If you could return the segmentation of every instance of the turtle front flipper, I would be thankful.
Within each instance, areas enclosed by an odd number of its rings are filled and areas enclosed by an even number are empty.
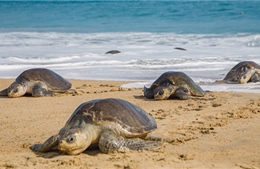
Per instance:
[[[39,82],[35,84],[34,85],[32,89],[31,93],[33,97],[43,97],[47,96],[45,97],[52,96],[57,96],[57,94],[51,91],[49,91],[47,86],[45,86],[47,85],[41,82]]]
[[[30,147],[31,150],[41,152],[47,152],[54,148],[54,147],[58,146],[59,142],[59,135],[53,135],[42,144],[35,144]]]
[[[55,93],[47,90],[48,89],[42,88],[36,88],[38,89],[34,89],[32,92],[32,96],[34,97],[38,97],[53,96],[57,96],[59,95]]]
[[[249,82],[260,82],[260,72],[257,72],[253,74],[250,79]]]
[[[8,96],[8,89],[7,88],[1,91],[0,92],[0,96]]]
[[[112,153],[119,150],[124,150],[128,148],[128,149],[135,150],[154,150],[159,149],[162,144],[161,142],[157,141],[147,141],[137,138],[130,139],[122,137],[123,136],[118,136],[114,133],[111,131],[107,131],[103,133],[102,132],[99,142],[99,147],[102,152],[107,153]]]
[[[179,87],[181,88],[176,89],[174,93],[174,97],[175,96],[181,99],[181,100],[185,100],[190,99],[190,96],[188,92],[189,92],[187,88],[183,87]]]
[[[144,96],[148,99],[153,99],[154,97],[154,90],[150,88],[147,88],[145,85],[144,88]]]

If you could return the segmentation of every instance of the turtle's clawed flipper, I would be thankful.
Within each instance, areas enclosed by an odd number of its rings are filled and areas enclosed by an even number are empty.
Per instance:
[[[33,86],[32,93],[31,93],[33,97],[38,97],[53,96],[57,96],[59,95],[53,92],[48,90],[46,84],[42,83],[43,82],[39,82],[37,83]]]
[[[37,88],[32,91],[32,96],[37,97],[52,96],[58,96],[58,94],[52,92],[47,90],[48,89],[42,88]]]
[[[56,147],[59,143],[59,135],[53,135],[42,144],[35,144],[30,147],[31,150],[41,152],[47,152],[51,150],[52,148]]]
[[[144,96],[148,99],[153,99],[154,97],[154,91],[152,89],[148,88],[145,86],[144,87]]]
[[[124,147],[132,150],[156,150],[160,148],[162,144],[162,142],[156,141],[151,141],[149,140],[147,141],[137,138],[133,139],[125,139],[124,142]]]
[[[258,73],[254,73],[251,77],[250,82],[260,82],[260,72]]]
[[[159,149],[162,144],[161,142],[157,141],[146,141],[138,138],[128,139],[121,136],[118,136],[112,132],[104,132],[103,134],[102,132],[99,142],[99,147],[102,152],[107,153],[112,153],[119,150],[124,150],[128,148],[128,149],[135,150],[154,150]]]
[[[182,100],[185,100],[190,99],[190,95],[188,93],[188,89],[184,87],[181,87],[177,89],[176,90],[174,94],[174,95]]]
[[[8,96],[8,89],[7,88],[1,91],[0,92],[0,96]]]

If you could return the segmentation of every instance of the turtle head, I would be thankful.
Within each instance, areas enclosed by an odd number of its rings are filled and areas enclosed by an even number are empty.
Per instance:
[[[247,83],[255,72],[255,70],[251,68],[245,67],[247,66],[242,66],[238,71],[237,76],[238,82],[242,84],[243,84]]]
[[[72,155],[76,155],[79,154],[85,150],[89,147],[92,141],[92,138],[90,132],[85,132],[84,129],[80,128],[73,128],[69,130],[62,135],[59,142],[58,149],[66,154]]]
[[[157,87],[154,91],[154,98],[157,100],[165,100],[169,98],[173,93],[174,89],[173,90],[173,85],[170,85],[166,86],[161,86]]]
[[[26,93],[27,89],[27,87],[25,85],[15,82],[11,84],[7,89],[8,96],[14,98],[22,96]]]

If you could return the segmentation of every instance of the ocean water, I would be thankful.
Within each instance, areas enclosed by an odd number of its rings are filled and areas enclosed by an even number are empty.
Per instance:
[[[37,67],[43,67],[51,69],[69,79],[121,80],[139,81],[124,85],[124,87],[142,87],[151,83],[165,71],[182,71],[189,75],[195,82],[203,83],[202,88],[206,90],[223,90],[260,92],[260,83],[241,85],[228,84],[212,85],[213,81],[223,79],[226,73],[236,64],[241,61],[250,60],[260,64],[260,1],[212,1],[208,0],[198,1],[137,0],[129,1],[118,1],[103,0],[89,1],[85,0],[77,1],[63,1],[0,1],[0,78],[15,78],[24,70]],[[118,49],[121,53],[112,55],[105,52]],[[182,48],[187,50],[179,50],[175,48]]]

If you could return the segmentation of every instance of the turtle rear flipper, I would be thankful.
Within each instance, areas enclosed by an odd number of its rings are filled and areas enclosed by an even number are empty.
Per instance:
[[[107,153],[113,153],[113,152],[127,149],[127,148],[131,150],[154,150],[159,149],[162,144],[161,142],[157,141],[147,141],[137,138],[130,139],[122,137],[123,136],[118,136],[114,133],[112,131],[108,131],[103,133],[102,133],[100,138],[99,141],[99,147],[102,152]]]
[[[35,144],[30,147],[31,150],[41,152],[47,152],[51,150],[59,144],[59,135],[53,135],[42,144]]]

